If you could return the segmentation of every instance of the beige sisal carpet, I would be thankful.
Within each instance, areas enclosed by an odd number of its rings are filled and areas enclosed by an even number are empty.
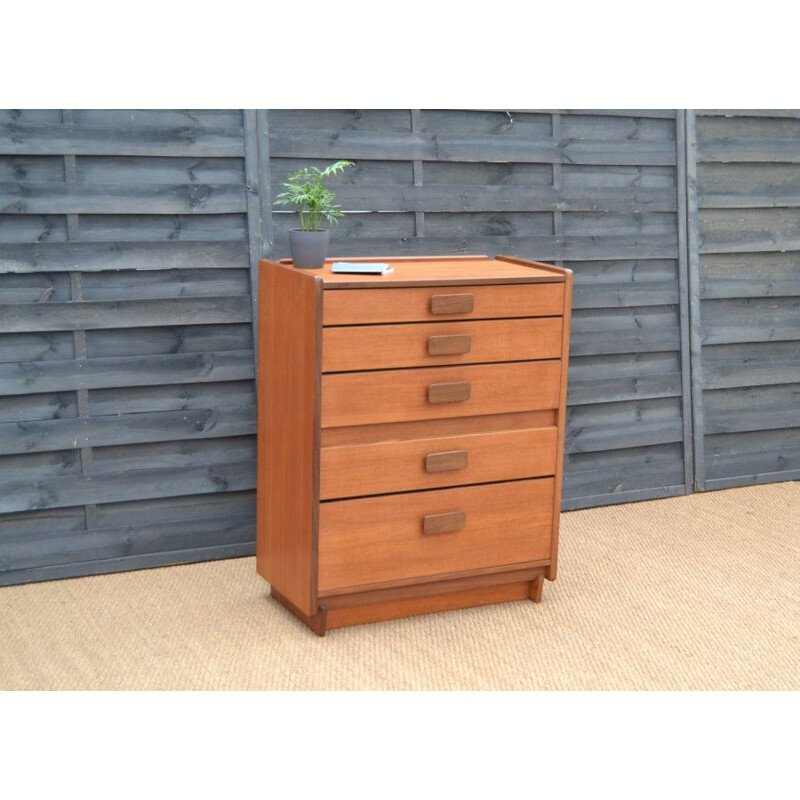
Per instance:
[[[336,630],[319,639],[268,596],[268,588],[256,574],[250,558],[6,588],[0,588],[0,689],[749,689],[800,689],[800,483],[784,483],[569,513],[562,517],[560,580],[546,584],[543,604],[519,602]]]

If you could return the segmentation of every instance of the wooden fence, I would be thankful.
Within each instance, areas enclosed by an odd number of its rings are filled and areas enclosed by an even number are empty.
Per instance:
[[[275,185],[301,164],[350,158],[358,164],[334,181],[344,209],[353,209],[335,230],[334,256],[428,253],[508,253],[567,265],[575,271],[575,280],[564,491],[566,509],[682,494],[690,484],[691,432],[684,406],[688,406],[688,373],[681,370],[681,318],[688,335],[688,297],[681,289],[685,266],[684,210],[679,201],[679,155],[682,151],[683,114],[672,111],[572,111],[568,112],[468,111],[270,111],[269,119],[272,180]],[[296,224],[294,214],[274,213],[275,252],[288,256],[288,229]]]
[[[689,113],[687,132],[694,166],[693,177],[692,258],[695,297],[695,360],[694,395],[696,475],[698,489],[714,489],[800,478],[800,111],[700,111]]]
[[[280,207],[269,213],[272,190],[296,166],[350,157],[358,165],[333,181],[347,215],[333,234],[333,256],[469,252],[514,254],[564,264],[576,271],[564,508],[574,508],[681,494],[691,490],[796,478],[800,472],[800,311],[800,113],[644,111],[234,111],[0,111],[0,584],[248,554],[254,551],[254,269],[261,254],[284,256],[293,216]]]
[[[257,114],[233,110],[216,112],[29,111],[1,113],[0,131],[0,582],[7,583],[251,553],[254,535],[255,409],[251,277],[264,237],[258,191]]]

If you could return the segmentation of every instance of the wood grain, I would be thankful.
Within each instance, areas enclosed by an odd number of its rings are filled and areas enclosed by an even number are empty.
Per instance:
[[[559,395],[557,417],[558,440],[556,446],[557,458],[554,485],[554,493],[551,550],[550,556],[551,562],[547,575],[548,580],[555,580],[557,573],[558,541],[560,520],[564,462],[564,445],[567,426],[567,403],[568,369],[570,338],[571,308],[573,281],[573,275],[571,270],[566,270],[566,281],[564,297],[561,368],[558,384]],[[539,590],[539,599],[542,591]]]
[[[539,428],[404,440],[321,448],[321,499],[328,499],[436,488],[447,486],[514,480],[522,478],[554,475],[556,467],[556,427]],[[435,464],[435,472],[427,469],[428,463]],[[464,458],[452,456],[453,452],[466,454]],[[442,466],[450,468],[439,472]]]
[[[320,597],[328,608],[337,608],[411,597],[423,595],[431,595],[533,579],[539,575],[544,575],[547,565],[547,560],[487,568],[443,575],[420,576],[413,581],[392,581],[362,586],[356,592],[350,589],[321,592]]]
[[[535,361],[517,363],[337,374],[324,375],[322,379],[322,427],[331,427],[486,414],[556,408],[559,400],[560,361]],[[459,402],[429,403],[428,390],[432,383],[470,383],[470,398]]]
[[[343,587],[493,566],[498,566],[547,558],[550,554],[550,536],[553,512],[553,478],[532,480],[350,500],[323,502],[320,513],[319,591]],[[451,536],[426,536],[422,531],[422,519],[428,515],[455,511],[465,511],[466,527]]]
[[[430,309],[432,315],[466,315],[474,311],[475,303],[475,298],[473,293],[461,293],[452,294],[431,294]]]
[[[261,329],[259,347],[260,372],[258,386],[258,436],[257,571],[304,614],[316,614],[314,570],[316,566],[314,552],[318,504],[319,356],[321,281],[297,271],[262,260],[260,268],[260,299]]]
[[[544,410],[524,412],[448,418],[376,424],[334,428],[323,428],[321,432],[321,443],[323,447],[387,441],[404,441],[416,438],[432,438],[498,431],[555,426],[556,410]]]
[[[323,371],[328,372],[353,371],[376,369],[392,369],[408,367],[560,358],[562,339],[562,317],[544,317],[500,320],[327,327],[323,330]]]
[[[628,164],[643,165],[673,165],[675,158],[674,142],[658,141],[569,139],[561,140],[550,137],[535,138],[499,136],[495,133],[485,135],[424,133],[385,133],[378,135],[371,131],[341,130],[334,138],[328,131],[299,129],[274,131],[270,135],[270,148],[275,155],[286,158],[323,158],[328,159],[349,158],[357,160],[377,159],[469,162],[486,160],[519,162],[612,165]]]
[[[323,321],[325,325],[342,325],[407,322],[414,321],[442,321],[442,316],[431,313],[431,296],[442,292],[428,288],[414,287],[408,288],[350,290],[326,291]],[[560,316],[563,310],[564,281],[555,283],[511,285],[473,285],[470,290],[474,297],[474,310],[452,316],[465,319],[481,319],[546,316]]]
[[[531,581],[529,592],[529,598],[536,603],[540,603],[542,599],[544,579],[544,575],[538,575],[535,579]]]
[[[442,594],[436,594],[372,603],[365,605],[327,609],[327,630],[352,625],[361,624],[422,614],[440,612],[525,599],[529,591],[529,580],[463,590]]]
[[[249,322],[251,318],[250,299],[245,295],[229,297],[202,297],[170,298],[154,300],[100,301],[20,304],[0,305],[0,333],[65,330],[77,330],[142,327],[148,326],[194,324],[201,320],[205,323],[226,323]]]
[[[486,256],[444,257],[419,256],[415,257],[397,257],[328,259],[322,268],[312,271],[323,279],[326,289],[414,286],[445,286],[470,284],[563,282],[563,276],[540,267],[532,262],[517,264],[497,261]],[[378,261],[391,264],[393,272],[382,275],[356,275],[345,273],[332,273],[331,268],[332,262],[340,260],[355,262],[362,261]],[[443,294],[440,289],[436,294]]]
[[[271,587],[271,597],[282,605],[315,632],[320,636],[324,636],[327,629],[327,616],[325,606],[321,606],[312,614],[307,613],[298,607],[276,589]]]

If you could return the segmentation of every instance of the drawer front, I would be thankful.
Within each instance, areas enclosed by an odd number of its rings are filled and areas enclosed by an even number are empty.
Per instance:
[[[373,443],[321,448],[320,496],[322,500],[471,484],[504,481],[555,474],[557,434],[555,426],[531,429]]]
[[[323,325],[343,325],[421,321],[444,321],[456,319],[482,319],[539,316],[557,316],[563,313],[564,283],[464,286],[445,286],[417,288],[371,289],[329,289],[325,291],[323,301]]]
[[[558,408],[561,361],[535,361],[515,363],[351,373],[322,375],[321,424],[322,428],[406,421]]]
[[[561,353],[562,317],[539,318],[442,323],[332,327],[323,329],[322,370],[328,372],[385,369],[446,364],[500,362],[559,358]]]
[[[323,591],[407,579],[549,559],[552,526],[554,482],[552,478],[350,500],[332,501],[321,504],[319,539],[319,591]]]

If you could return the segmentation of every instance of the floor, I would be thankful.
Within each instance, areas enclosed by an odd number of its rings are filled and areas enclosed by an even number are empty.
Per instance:
[[[254,558],[230,560],[12,587],[0,588],[0,689],[425,690],[603,690],[622,689],[771,690],[800,689],[800,483],[791,482],[573,512],[562,516],[560,575],[555,583],[546,583],[542,604],[522,601],[331,631],[324,639],[315,636],[270,597],[268,587],[255,573]]]

